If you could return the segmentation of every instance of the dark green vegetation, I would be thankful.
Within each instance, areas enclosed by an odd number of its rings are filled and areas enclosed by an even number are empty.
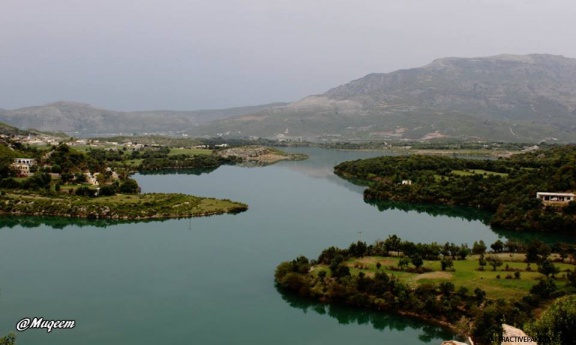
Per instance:
[[[572,202],[566,205],[544,205],[536,196],[536,192],[564,192],[576,190],[576,146],[564,146],[514,156],[508,159],[490,160],[472,160],[422,155],[383,157],[341,163],[335,167],[335,174],[358,183],[370,185],[364,193],[365,200],[386,200],[468,206],[484,209],[493,213],[490,223],[495,226],[511,230],[525,231],[568,232],[576,230],[576,203]],[[401,184],[409,180],[412,184]]]
[[[170,149],[165,147],[154,151],[149,151],[142,153],[138,151],[134,151],[131,156],[132,159],[143,159],[137,169],[140,171],[162,170],[169,169],[184,169],[213,170],[224,164],[235,164],[241,162],[241,159],[237,159],[233,157],[229,157],[225,158],[215,154],[180,154],[170,155]]]
[[[528,332],[538,339],[538,344],[551,344],[572,345],[576,344],[576,337],[573,336],[576,329],[576,296],[573,295],[560,298],[553,303],[543,314],[541,318],[532,324],[528,326]]]
[[[276,269],[275,280],[280,287],[296,293],[301,296],[314,298],[321,301],[394,312],[417,317],[446,326],[457,332],[471,336],[479,344],[491,343],[494,334],[502,334],[501,324],[506,323],[520,327],[535,320],[535,311],[546,306],[557,297],[576,294],[575,246],[563,242],[551,247],[537,241],[527,244],[511,241],[504,243],[497,241],[491,245],[492,252],[486,254],[486,246],[481,241],[473,244],[472,249],[466,244],[447,243],[443,245],[437,243],[425,244],[404,241],[394,235],[369,245],[363,242],[352,243],[346,250],[333,247],[324,250],[315,261],[302,256],[294,260],[281,263]],[[544,318],[537,325],[547,323]]]
[[[14,345],[15,343],[15,335],[12,333],[4,337],[0,338],[0,345]]]

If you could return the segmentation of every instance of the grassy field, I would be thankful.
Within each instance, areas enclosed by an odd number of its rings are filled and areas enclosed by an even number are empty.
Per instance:
[[[487,264],[484,271],[478,271],[478,256],[471,256],[464,260],[453,260],[454,271],[441,271],[441,261],[434,261],[424,260],[424,267],[433,271],[424,273],[414,273],[393,270],[389,267],[398,267],[399,257],[372,257],[354,258],[347,261],[351,274],[356,275],[363,271],[366,276],[373,277],[377,271],[393,275],[412,286],[427,283],[433,283],[437,284],[449,281],[453,283],[457,290],[461,285],[473,292],[477,287],[487,292],[487,298],[494,299],[517,299],[529,294],[530,287],[538,283],[539,278],[544,276],[538,272],[537,264],[531,264],[531,271],[526,271],[527,264],[522,261],[525,255],[521,254],[512,255],[506,254],[493,254],[502,260],[504,264],[495,270]],[[562,263],[554,263],[561,270],[556,276],[556,284],[560,286],[566,284],[565,269],[574,269],[574,265]],[[314,272],[324,271],[330,272],[329,268],[325,265],[318,265],[314,267]],[[515,279],[514,274],[516,270],[520,272],[520,279]],[[382,264],[378,270],[377,263]]]
[[[452,173],[456,175],[463,176],[468,176],[477,174],[484,175],[495,175],[503,177],[507,177],[508,175],[507,173],[503,173],[495,172],[479,169],[472,169],[467,171],[459,170],[452,170]]]

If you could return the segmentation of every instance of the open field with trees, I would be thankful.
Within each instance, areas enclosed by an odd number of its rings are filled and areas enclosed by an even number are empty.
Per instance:
[[[506,323],[520,327],[538,319],[538,315],[550,305],[556,298],[576,294],[576,245],[561,243],[550,246],[538,241],[525,244],[513,241],[490,243],[491,250],[481,241],[472,245],[447,243],[443,244],[434,243],[426,244],[404,241],[394,235],[369,245],[363,242],[353,243],[346,249],[331,247],[323,251],[316,260],[301,256],[292,261],[283,262],[276,269],[275,280],[280,287],[306,297],[311,297],[320,301],[395,312],[416,317],[448,327],[459,333],[471,336],[478,344],[490,344],[494,334],[502,334],[501,323]]]

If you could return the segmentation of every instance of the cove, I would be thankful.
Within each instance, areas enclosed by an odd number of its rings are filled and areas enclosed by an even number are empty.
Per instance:
[[[334,165],[346,160],[373,157],[387,152],[351,152],[306,148],[294,148],[286,151],[306,153],[310,157],[307,161],[283,162],[265,167],[223,166],[207,174],[176,172],[135,176],[144,192],[177,192],[236,200],[249,204],[249,211],[240,214],[188,219],[123,223],[111,222],[72,221],[64,218],[0,217],[0,335],[15,330],[15,323],[25,317],[42,317],[47,320],[76,320],[76,327],[71,330],[30,330],[17,334],[17,344],[348,344],[375,344],[392,343],[415,344],[438,344],[450,334],[437,327],[418,321],[384,313],[377,313],[342,307],[321,305],[283,293],[274,286],[273,275],[276,264],[300,255],[315,257],[325,248],[333,245],[343,247],[359,239],[369,242],[395,234],[409,241],[471,243],[479,239],[489,243],[510,234],[495,231],[485,224],[482,215],[439,208],[413,209],[399,205],[374,205],[363,202],[363,188],[336,177],[332,172]]]

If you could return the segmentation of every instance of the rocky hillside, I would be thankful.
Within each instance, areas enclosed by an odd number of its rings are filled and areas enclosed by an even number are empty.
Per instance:
[[[203,123],[213,120],[256,112],[275,105],[283,105],[283,103],[216,110],[182,111],[150,111],[120,112],[97,108],[87,104],[61,101],[49,104],[12,110],[0,110],[0,120],[14,126],[25,129],[33,128],[44,131],[63,132],[76,136],[102,135],[109,134],[135,133],[139,134],[146,133],[178,133]]]
[[[530,141],[549,140],[572,141],[576,140],[576,60],[555,55],[500,55],[486,58],[445,58],[436,60],[427,66],[388,73],[375,73],[330,90],[323,94],[308,97],[292,104],[265,109],[258,113],[214,122],[194,129],[193,134],[217,134],[233,136],[264,136],[268,137],[332,139],[346,138],[369,139],[429,139],[446,137],[477,140]]]

